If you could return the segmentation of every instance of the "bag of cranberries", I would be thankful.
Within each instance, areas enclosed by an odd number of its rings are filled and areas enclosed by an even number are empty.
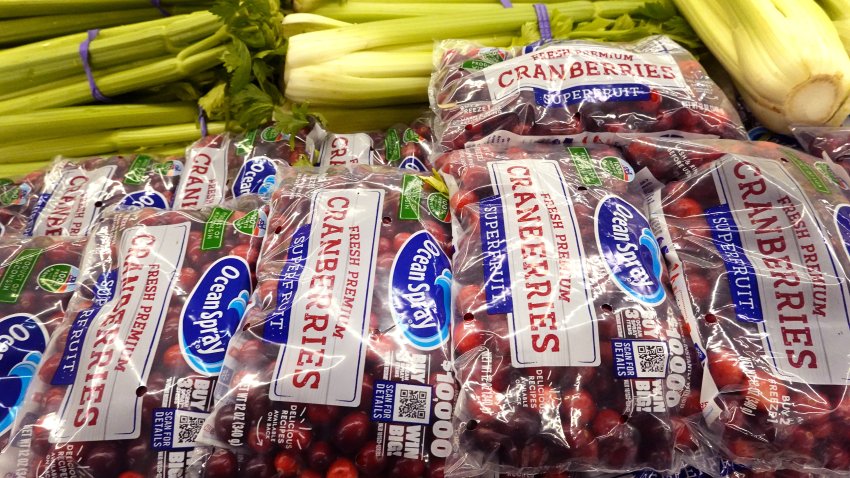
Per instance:
[[[26,229],[28,220],[38,201],[39,193],[43,187],[45,171],[35,171],[22,177],[0,179],[0,237],[9,234],[21,235]]]
[[[105,211],[148,207],[162,209],[169,209],[178,178],[182,170],[182,162],[178,160],[159,160],[147,155],[96,157],[80,160],[59,159],[46,174],[35,205],[27,223],[25,234],[33,236],[51,235],[80,236],[87,235],[91,227]]]
[[[515,474],[578,471],[622,472],[647,467],[662,470],[673,468],[674,433],[671,415],[688,400],[692,362],[678,312],[664,284],[667,277],[658,244],[643,213],[643,196],[622,170],[628,166],[617,149],[602,145],[575,147],[530,144],[511,148],[484,146],[447,153],[439,161],[451,192],[451,205],[455,231],[453,343],[456,373],[462,386],[457,407],[459,452],[448,468],[458,476],[475,476],[478,470]]]
[[[450,229],[445,185],[437,177],[414,174],[383,166],[353,165],[329,168],[326,172],[288,171],[272,201],[269,234],[263,246],[257,287],[242,328],[231,341],[216,395],[216,407],[204,427],[200,440],[215,446],[201,471],[207,478],[244,476],[305,478],[375,476],[395,478],[439,477],[451,449],[452,413],[456,391],[450,362],[449,319],[451,298]]]
[[[647,188],[651,220],[670,268],[674,292],[693,333],[697,333],[705,368],[701,390],[704,424],[701,433],[722,454],[757,471],[788,468],[813,473],[850,472],[850,454],[846,422],[850,417],[850,397],[846,396],[850,366],[846,344],[850,331],[850,201],[843,190],[850,179],[840,167],[774,144],[709,141],[642,140],[639,151],[655,148],[657,162],[674,157],[684,173],[664,186],[639,177]]]
[[[231,337],[242,318],[251,292],[256,262],[267,219],[259,198],[246,197],[229,209],[218,207],[194,210],[164,211],[149,209],[111,214],[95,227],[87,245],[80,280],[62,327],[52,340],[30,388],[29,397],[19,411],[12,440],[4,456],[0,471],[23,477],[84,476],[91,478],[182,477],[188,466],[198,432],[212,405],[212,393]]]
[[[355,164],[370,164],[394,166],[404,170],[416,172],[430,172],[432,168],[430,161],[433,143],[430,120],[424,118],[414,122],[409,126],[400,125],[381,131],[347,134],[328,133],[317,125],[310,136],[316,140],[308,142],[307,154],[314,159],[314,164],[322,169],[331,166]]]
[[[10,431],[18,410],[28,396],[27,389],[47,347],[49,339],[63,320],[66,308],[77,283],[80,273],[79,269],[85,241],[79,238],[70,238],[58,237],[18,238],[8,237],[0,240],[0,451],[7,445]]]
[[[850,128],[846,127],[826,127],[804,126],[792,126],[792,131],[796,139],[809,154],[818,158],[830,159],[841,166],[850,174]]]
[[[634,43],[613,44],[584,41],[559,41],[539,42],[524,48],[505,49],[485,48],[468,41],[443,41],[437,51],[437,62],[430,86],[431,106],[436,116],[435,135],[440,146],[449,149],[462,149],[465,143],[478,140],[496,131],[507,131],[520,135],[572,135],[586,132],[637,133],[680,131],[743,139],[746,135],[737,113],[722,91],[708,76],[699,62],[682,47],[665,36],[653,36]]]
[[[279,128],[270,125],[251,130],[238,136],[228,133],[207,136],[187,148],[185,172],[175,195],[174,209],[192,208],[218,205],[225,201],[247,195],[258,195],[268,199],[277,186],[279,173],[283,168],[303,162],[307,164],[305,136],[309,130],[303,128],[295,136],[282,132]]]

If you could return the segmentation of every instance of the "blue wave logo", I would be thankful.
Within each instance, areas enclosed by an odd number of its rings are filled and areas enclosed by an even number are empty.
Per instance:
[[[660,279],[662,271],[662,258],[660,248],[647,220],[635,207],[616,196],[609,196],[600,201],[596,211],[597,243],[612,278],[622,290],[640,302],[651,306],[658,305],[666,299],[666,293]]]
[[[391,310],[395,322],[401,329],[405,337],[413,346],[422,350],[432,350],[445,344],[449,337],[452,274],[450,260],[433,236],[426,231],[420,231],[409,238],[396,255],[390,276],[389,300],[392,305]]]
[[[244,162],[237,175],[233,184],[232,190],[234,197],[238,197],[249,194],[258,194],[264,196],[269,196],[273,191],[276,184],[276,175],[277,171],[273,162],[268,157],[260,156],[248,160]]]
[[[414,156],[409,156],[402,160],[398,167],[401,169],[406,170],[421,172],[428,172],[428,170],[424,164],[421,160]]]
[[[250,295],[251,280],[249,267],[246,261],[240,257],[228,256],[218,260],[209,267],[198,282],[185,304],[180,321],[179,334],[184,356],[187,362],[196,372],[207,375],[217,375],[221,371],[227,347],[245,312]]]
[[[139,191],[126,195],[117,206],[116,209],[122,210],[126,209],[145,208],[168,209],[168,202],[164,196],[160,193],[155,191]]]
[[[37,318],[28,314],[15,314],[0,319],[0,385],[0,436],[12,426],[18,409],[24,400],[29,385],[41,360],[47,345],[48,337],[46,330]]]

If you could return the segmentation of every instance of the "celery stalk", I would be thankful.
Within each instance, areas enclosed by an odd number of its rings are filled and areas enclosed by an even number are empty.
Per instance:
[[[196,14],[177,16],[172,22],[131,33],[112,35],[107,30],[90,44],[91,67],[96,70],[116,65],[124,65],[139,60],[177,53],[189,45],[213,34],[221,27],[214,15],[207,12],[200,12]],[[8,54],[0,54],[0,92],[34,86],[72,75],[82,73],[82,62],[79,56],[79,44],[74,43],[53,48],[34,57]]]
[[[537,19],[532,5],[517,5],[509,9],[502,9],[493,13],[454,15],[429,18],[407,18],[379,21],[328,30],[307,33],[290,38],[286,60],[286,69],[321,63],[341,57],[352,52],[380,47],[425,42],[445,38],[498,34],[516,31],[525,23]],[[575,16],[588,18],[593,16],[594,8],[591,2],[577,1],[570,4]]]
[[[66,15],[35,17],[0,21],[0,45],[13,45],[57,36],[69,33],[83,31],[93,28],[100,28],[124,24],[141,22],[158,18],[163,15],[155,9],[146,7],[146,9],[96,13],[76,15]]]
[[[0,116],[0,142],[10,142],[22,137],[28,140],[51,137],[69,137],[94,131],[147,126],[187,123],[194,121],[198,114],[197,106],[192,103],[155,105],[134,104],[85,106],[51,109],[18,114]]]
[[[850,0],[817,0],[818,3],[833,22],[837,30],[846,51],[850,52]]]
[[[221,64],[226,47],[220,46],[201,52],[189,57],[178,56],[146,65],[95,78],[100,90],[107,96],[115,96],[133,91],[180,80]],[[0,102],[0,114],[6,114],[34,110],[88,103],[93,102],[87,81],[56,89],[7,100]]]
[[[432,52],[383,52],[365,51],[352,53],[343,57],[319,65],[328,71],[333,70],[339,74],[365,78],[394,78],[417,77],[422,78],[430,76],[433,67]]]
[[[350,25],[350,23],[340,21],[318,15],[307,13],[295,13],[286,16],[283,21],[283,32],[284,38],[289,38],[295,35],[314,31],[318,31],[341,27]]]
[[[54,15],[75,15],[86,13],[152,8],[151,2],[147,0],[3,0],[0,4],[0,18],[9,18]],[[166,11],[172,6],[180,4],[191,4],[208,3],[202,0],[166,0],[160,3]]]
[[[5,178],[11,178],[26,175],[39,170],[46,170],[50,165],[52,161],[46,160],[42,161],[28,162],[16,164],[0,164],[0,177]]]
[[[413,78],[362,78],[341,74],[332,68],[321,65],[315,65],[292,70],[288,72],[289,78],[286,84],[285,96],[290,100],[298,103],[305,102],[318,105],[369,107],[403,104],[422,103],[427,101],[429,77]]]
[[[183,142],[187,144],[200,137],[199,127],[196,123],[100,132],[81,135],[71,138],[56,138],[30,142],[0,145],[0,158],[4,158],[0,163],[5,164],[48,160],[58,155],[77,157],[96,155],[117,151],[134,150],[139,148],[160,146]],[[209,134],[217,134],[225,131],[225,123],[214,122],[207,125]]]
[[[314,9],[312,13],[345,22],[360,23],[410,17],[467,14],[482,14],[503,11],[504,7],[498,2],[494,1],[487,4],[449,3],[407,3],[402,6],[397,7],[392,4],[377,1],[373,3],[360,2],[340,4],[336,3],[322,6]]]

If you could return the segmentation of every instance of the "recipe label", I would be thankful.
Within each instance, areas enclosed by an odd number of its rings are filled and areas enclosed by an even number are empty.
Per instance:
[[[364,369],[369,320],[374,283],[374,273],[381,227],[384,191],[371,189],[329,190],[315,192],[309,230],[302,227],[293,239],[297,243],[280,278],[278,308],[265,325],[266,334],[272,334],[282,345],[275,368],[270,394],[271,399],[291,402],[353,407],[359,406]]]
[[[489,314],[507,313],[511,336],[512,365],[518,368],[554,366],[594,366],[600,364],[599,341],[591,297],[588,293],[582,247],[569,190],[558,162],[547,160],[521,160],[488,163],[490,177],[497,195],[481,201],[480,208],[482,248],[484,252],[484,272]]]
[[[790,381],[817,384],[846,384],[848,361],[845,344],[850,335],[850,296],[847,276],[832,247],[829,237],[802,185],[790,175],[780,162],[730,155],[717,163],[712,173],[722,205],[705,210],[714,244],[724,261],[737,321],[757,326],[767,361],[777,376]]]
[[[175,284],[175,276],[182,266],[191,225],[187,222],[182,224],[157,226],[137,226],[124,231],[119,242],[118,267],[118,280],[114,296],[91,321],[83,343],[82,353],[77,356],[77,373],[67,392],[59,412],[59,419],[49,438],[51,443],[122,440],[140,437],[141,427],[143,395],[135,392],[147,382]]]

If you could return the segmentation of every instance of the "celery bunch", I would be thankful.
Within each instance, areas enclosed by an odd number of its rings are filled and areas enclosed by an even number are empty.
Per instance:
[[[539,39],[536,14],[532,3],[545,3],[551,18],[553,37],[563,39],[594,39],[604,41],[627,41],[654,34],[667,34],[685,45],[697,48],[699,43],[694,34],[676,11],[670,0],[516,1],[511,9],[491,0],[348,0],[344,2],[324,0],[301,0],[295,2],[296,12],[284,18],[284,32],[289,41],[284,74],[285,95],[288,100],[334,111],[343,108],[381,108],[384,115],[388,108],[427,103],[427,87],[432,67],[432,49],[434,40],[451,39],[470,39],[487,46],[500,47],[530,43]]]
[[[760,122],[776,132],[788,132],[790,124],[840,125],[850,112],[850,60],[845,50],[850,38],[846,25],[850,4],[843,0],[751,0],[675,0],[676,4],[705,44],[729,72],[746,104]]]

